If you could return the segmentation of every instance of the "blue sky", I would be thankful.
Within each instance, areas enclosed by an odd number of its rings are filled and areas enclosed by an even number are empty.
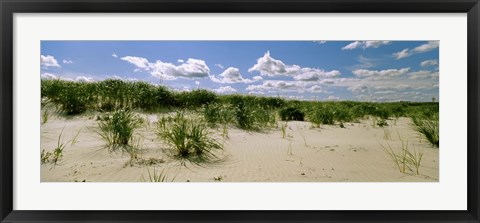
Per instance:
[[[200,88],[207,89],[222,94],[238,93],[280,97],[304,100],[404,101],[431,101],[432,97],[439,98],[439,41],[434,41],[41,41],[41,78],[58,78],[75,81],[98,81],[106,79],[122,79],[128,81],[142,81],[169,86],[172,90],[185,91]]]

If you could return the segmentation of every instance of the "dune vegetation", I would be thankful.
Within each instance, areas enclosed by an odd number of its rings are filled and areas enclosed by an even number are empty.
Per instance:
[[[141,113],[157,114],[159,118],[154,129],[159,141],[164,142],[173,158],[196,163],[209,162],[216,159],[215,151],[222,150],[223,146],[222,140],[211,133],[217,130],[225,141],[229,138],[229,129],[236,128],[246,132],[267,132],[273,129],[281,130],[283,138],[287,137],[288,122],[293,121],[311,122],[311,128],[320,128],[325,125],[344,127],[345,123],[356,123],[366,119],[372,120],[372,127],[379,128],[388,126],[389,121],[404,117],[411,119],[411,128],[418,132],[419,137],[426,139],[434,148],[439,148],[439,102],[387,102],[383,103],[350,101],[311,101],[289,100],[278,97],[269,97],[239,94],[218,94],[205,89],[199,89],[181,92],[172,90],[164,86],[158,86],[143,82],[130,82],[113,79],[96,82],[76,82],[56,79],[52,80],[43,79],[41,83],[42,104],[48,105],[58,115],[66,117],[80,116],[87,114],[96,114],[98,125],[96,131],[104,140],[107,147],[111,148],[120,147],[127,149],[137,148],[133,142],[135,130],[149,123],[134,114]],[[55,162],[62,156],[42,152],[42,163]],[[412,172],[418,173],[421,158],[417,158],[412,155],[410,161]],[[396,164],[400,165],[399,156],[385,145],[384,149]],[[163,171],[158,175],[155,169],[149,181],[164,181]],[[42,123],[48,122],[48,110],[42,113]],[[391,138],[389,131],[385,139]],[[137,159],[135,154],[131,159]],[[403,165],[401,171],[405,172]]]

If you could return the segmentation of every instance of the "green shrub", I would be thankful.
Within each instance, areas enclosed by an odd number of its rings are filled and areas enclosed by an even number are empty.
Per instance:
[[[290,121],[294,120],[299,121],[304,121],[304,117],[305,115],[300,109],[293,107],[289,107],[282,109],[279,111],[279,115],[280,115],[282,121]]]

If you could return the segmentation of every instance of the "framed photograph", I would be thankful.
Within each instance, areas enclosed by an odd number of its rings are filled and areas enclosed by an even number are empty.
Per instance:
[[[146,1],[0,1],[2,21],[1,30],[1,156],[0,174],[1,198],[1,222],[139,222],[273,222],[368,222],[376,220],[411,222],[479,222],[478,85],[479,4],[477,0],[457,1],[301,1]]]

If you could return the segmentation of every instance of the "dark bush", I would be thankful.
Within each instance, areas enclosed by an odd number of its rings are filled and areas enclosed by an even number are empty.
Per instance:
[[[305,115],[300,109],[293,107],[290,107],[282,109],[279,112],[280,118],[281,116],[282,121],[289,121],[293,120],[300,121],[304,121],[304,117]]]

